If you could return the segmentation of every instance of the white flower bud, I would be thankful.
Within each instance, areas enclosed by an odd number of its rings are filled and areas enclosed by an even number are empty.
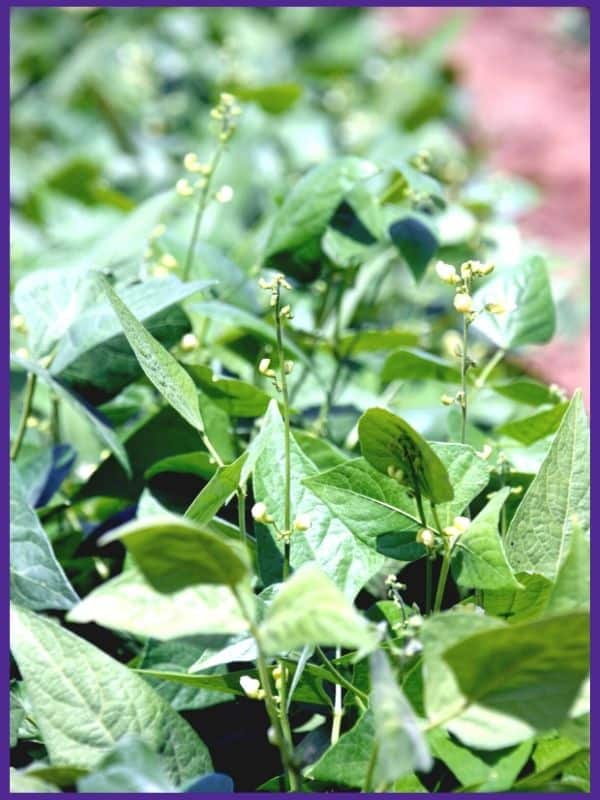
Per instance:
[[[223,185],[215,194],[215,199],[220,203],[227,203],[231,201],[234,195],[234,191],[232,187],[228,185]]]
[[[482,277],[491,273],[495,269],[495,265],[490,262],[483,263],[479,261],[472,261],[471,266],[473,275],[478,277]]]
[[[452,405],[455,401],[455,398],[447,394],[443,394],[441,397],[441,401],[443,405],[448,406]]]
[[[416,539],[417,542],[422,544],[428,548],[432,548],[435,544],[435,536],[433,532],[426,528],[422,528],[418,533]]]
[[[168,269],[171,269],[177,267],[177,261],[172,254],[166,253],[160,258],[160,264]]]
[[[183,165],[185,169],[191,172],[196,172],[198,165],[198,158],[196,153],[190,152],[185,155],[183,161]]]
[[[468,517],[460,516],[455,516],[453,523],[454,527],[458,529],[461,533],[466,531],[469,527],[472,521]]]
[[[492,448],[489,444],[485,444],[481,451],[476,451],[476,455],[483,460],[487,460],[492,452]]]
[[[183,197],[187,197],[192,195],[194,190],[186,178],[182,178],[177,181],[176,186],[176,193]]]
[[[292,371],[294,367],[294,362],[290,360],[286,360],[283,364],[285,374],[291,374]]]
[[[181,340],[180,345],[181,349],[187,352],[197,349],[199,345],[199,341],[195,334],[191,332],[184,334]]]
[[[454,308],[460,313],[466,314],[471,312],[473,308],[473,303],[472,299],[470,295],[463,292],[460,292],[455,295],[454,302]]]
[[[269,524],[273,521],[273,517],[268,513],[267,508],[264,502],[258,502],[253,505],[251,511],[251,515],[255,521],[265,524]]]
[[[244,675],[239,680],[240,685],[246,696],[252,699],[261,699],[266,695],[260,685],[260,681],[248,675]]]
[[[271,360],[268,358],[263,358],[259,363],[258,370],[261,374],[266,375],[269,373],[270,369]]]
[[[456,268],[452,265],[440,260],[438,260],[435,266],[435,270],[437,275],[440,279],[442,281],[449,284],[454,284],[458,283],[459,279]]]
[[[311,525],[311,519],[309,514],[300,514],[294,521],[293,526],[294,530],[301,531],[305,531],[309,529]]]

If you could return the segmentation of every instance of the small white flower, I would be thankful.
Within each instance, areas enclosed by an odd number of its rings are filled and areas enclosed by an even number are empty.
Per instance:
[[[171,253],[165,253],[160,259],[160,264],[168,269],[176,268],[177,264],[177,261]]]
[[[470,527],[471,521],[468,517],[460,516],[456,516],[454,519],[453,524],[461,533],[466,531]]]
[[[264,690],[261,688],[260,681],[248,675],[244,675],[239,680],[240,685],[246,696],[252,699],[262,699],[264,696]]]
[[[234,195],[234,191],[232,187],[228,185],[222,185],[219,189],[215,194],[215,199],[220,203],[227,203],[231,201]]]
[[[196,153],[190,152],[185,155],[183,161],[183,165],[185,169],[191,172],[196,172],[198,165],[198,158]]]
[[[486,443],[483,447],[481,451],[476,451],[476,455],[483,460],[487,460],[492,452],[492,447]]]
[[[251,515],[255,521],[265,524],[268,524],[273,521],[273,517],[268,513],[267,508],[264,502],[258,502],[253,505],[251,511]]]
[[[176,193],[183,197],[187,197],[193,195],[194,190],[186,178],[182,178],[177,181],[176,186]]]
[[[485,276],[489,274],[495,269],[495,265],[491,262],[487,262],[483,263],[479,261],[472,261],[471,264],[472,271],[474,276],[481,277]]]
[[[416,655],[422,651],[423,647],[421,643],[416,639],[410,639],[405,646],[403,650],[404,656],[409,657]]]
[[[298,515],[294,521],[293,526],[295,530],[300,531],[305,531],[309,529],[311,525],[311,520],[310,515],[305,513]]]
[[[427,528],[423,528],[417,533],[416,541],[422,544],[428,548],[432,548],[435,544],[435,536],[433,532]]]
[[[470,313],[473,309],[473,302],[471,297],[468,293],[460,292],[455,295],[454,302],[454,307],[458,312],[463,314]]]
[[[441,260],[438,260],[435,266],[435,270],[438,277],[444,282],[450,284],[454,284],[458,283],[459,279],[456,269],[453,265],[447,263]]]
[[[265,375],[269,375],[272,371],[270,368],[271,361],[270,358],[264,358],[259,361],[258,369],[259,373]]]
[[[199,341],[195,334],[191,332],[184,334],[181,340],[180,345],[182,350],[189,352],[197,349],[199,345]]]
[[[294,366],[294,362],[290,360],[286,360],[283,365],[285,374],[290,374],[293,370]]]
[[[441,403],[446,406],[449,406],[455,403],[455,397],[453,397],[447,394],[443,394],[441,397]]]

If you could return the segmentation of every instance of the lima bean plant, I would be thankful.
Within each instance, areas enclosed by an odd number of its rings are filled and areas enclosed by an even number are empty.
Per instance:
[[[506,226],[486,191],[435,151],[416,147],[404,159],[380,151],[334,154],[279,181],[277,202],[266,208],[247,206],[248,252],[239,265],[204,237],[217,218],[229,233],[241,222],[225,222],[239,187],[220,178],[256,103],[289,103],[289,87],[258,96],[232,86],[210,110],[211,132],[200,151],[182,153],[173,188],[146,199],[85,253],[84,264],[23,269],[14,286],[11,451],[11,648],[14,659],[10,694],[13,791],[30,792],[346,791],[387,792],[589,791],[588,685],[589,523],[588,427],[582,398],[528,375],[521,366],[522,349],[546,344],[555,332],[556,312],[547,259],[526,244],[506,242]]]

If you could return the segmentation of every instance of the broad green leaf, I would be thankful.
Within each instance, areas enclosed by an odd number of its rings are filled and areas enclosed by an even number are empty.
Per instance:
[[[375,744],[377,750],[373,785],[387,787],[395,781],[415,771],[429,772],[433,764],[427,743],[421,732],[417,719],[395,678],[390,667],[387,656],[383,651],[379,650],[370,655],[371,692],[370,703],[374,720]]]
[[[147,679],[151,678],[155,680],[169,681],[192,688],[221,693],[225,695],[245,697],[245,693],[240,684],[240,680],[243,676],[258,677],[258,670],[249,667],[243,670],[233,671],[220,674],[194,674],[179,672],[170,672],[155,670],[137,670],[137,673]],[[332,702],[322,686],[323,675],[315,676],[312,670],[305,670],[295,693],[295,701],[330,707]],[[286,665],[294,669],[294,664],[286,660]]]
[[[245,86],[236,84],[233,88],[233,93],[242,100],[253,101],[259,105],[263,110],[271,114],[279,114],[289,109],[294,106],[303,93],[303,88],[301,84],[288,82],[289,83],[275,83],[263,85],[257,87]]]
[[[417,218],[408,216],[395,222],[389,228],[389,235],[393,243],[404,259],[416,281],[419,282],[423,276],[429,263],[438,249],[438,240],[426,224]]]
[[[506,551],[509,561],[515,572],[533,572],[554,580],[567,553],[572,530],[577,524],[586,534],[589,526],[589,435],[585,411],[580,392],[576,392],[572,399],[545,459],[525,494],[512,520],[506,535]]]
[[[540,739],[537,743],[533,752],[534,771],[517,781],[513,788],[518,792],[544,792],[549,781],[568,770],[572,766],[588,756],[589,752],[588,748],[566,738],[555,734],[551,734]],[[563,786],[558,791],[566,791]]]
[[[125,545],[151,586],[160,592],[169,594],[197,584],[215,584],[234,587],[248,575],[248,567],[240,549],[189,519],[172,515],[162,515],[146,519],[136,520],[111,531],[99,540],[102,545],[119,539]]]
[[[476,703],[515,717],[539,731],[547,731],[559,725],[565,720],[589,669],[589,616],[584,613],[572,613],[519,624],[501,629],[475,634],[447,649],[442,655],[453,671],[461,691],[470,703]]]
[[[243,469],[248,456],[246,451],[230,465],[219,467],[208,483],[196,497],[185,513],[186,517],[200,524],[210,521],[216,513],[230,498],[236,491],[241,481]]]
[[[12,601],[34,610],[71,608],[79,599],[66,576],[54,553],[50,543],[34,509],[27,502],[23,484],[17,469],[11,462],[10,477],[10,592]]]
[[[478,316],[472,325],[488,337],[499,347],[505,349],[517,348],[530,344],[543,344],[552,338],[555,328],[555,310],[547,268],[543,258],[533,257],[517,268],[499,275],[487,284],[475,294],[474,301],[477,308],[500,297],[504,303],[517,305],[514,310],[502,315],[495,315],[485,312]]]
[[[175,473],[195,475],[204,479],[213,477],[215,473],[214,464],[211,463],[211,456],[205,451],[193,451],[167,457],[156,462],[148,469],[144,472],[144,477],[148,480],[163,473]]]
[[[355,610],[350,602],[327,576],[316,565],[306,564],[299,568],[282,586],[270,605],[259,628],[261,645],[266,655],[275,655],[308,645],[339,646],[359,650],[364,653],[373,649],[379,640],[379,633]]]
[[[542,616],[547,606],[549,596],[553,583],[542,575],[523,573],[515,573],[515,579],[523,588],[517,588],[486,591],[484,595],[484,606],[487,614],[504,618],[508,623],[524,622]]]
[[[458,585],[469,588],[500,590],[520,587],[507,561],[502,542],[498,531],[500,512],[511,489],[507,487],[496,493],[488,503],[471,523],[469,527],[458,539],[452,553],[452,570],[453,576]]]
[[[533,406],[537,406],[547,404],[555,404],[559,402],[560,398],[559,394],[550,387],[544,384],[526,377],[521,377],[505,382],[491,385],[488,387],[495,392],[516,402]]]
[[[28,775],[26,771],[18,770],[11,766],[10,769],[10,793],[26,793],[37,796],[38,795],[52,793],[60,793],[60,789],[50,783],[31,775]]]
[[[266,265],[280,268],[302,281],[312,280],[320,273],[320,250],[319,241],[334,213],[344,198],[358,182],[374,175],[377,169],[373,163],[349,156],[335,159],[314,167],[297,182],[273,218],[271,232],[265,248]],[[295,259],[290,263],[289,254]]]
[[[34,373],[37,377],[50,387],[57,397],[71,408],[77,415],[82,417],[92,428],[95,434],[108,448],[116,457],[128,477],[131,470],[126,450],[115,433],[101,418],[97,411],[82,401],[73,393],[50,375],[50,373],[37,363],[11,355],[11,364],[25,371]]]
[[[555,432],[559,426],[569,404],[565,402],[555,405],[551,408],[530,416],[506,423],[497,428],[497,434],[508,436],[527,446]]]
[[[323,473],[306,478],[303,483],[330,508],[332,513],[342,521],[358,539],[373,547],[378,536],[377,547],[392,557],[402,560],[412,560],[425,554],[424,547],[415,543],[415,533],[421,525],[415,501],[408,496],[406,488],[374,468],[364,458],[349,460]],[[454,491],[453,501],[438,506],[438,516],[443,527],[448,525],[488,483],[489,466],[466,445],[450,443],[432,443],[431,447],[446,468]],[[427,508],[426,517],[428,524],[435,524]],[[389,548],[396,549],[396,553],[387,552]]]
[[[77,787],[79,793],[169,793],[176,791],[168,777],[159,754],[147,745],[141,737],[129,734],[124,736],[115,744],[114,748],[105,755],[96,767],[94,771],[78,780]]]
[[[140,375],[140,365],[128,342],[123,330],[108,301],[104,298],[80,314],[62,338],[51,367],[51,373],[79,391],[94,390],[106,396],[112,396]],[[179,306],[182,301],[212,285],[214,281],[200,281],[183,283],[173,276],[163,279],[156,279],[120,289],[118,296],[126,307],[152,337],[167,349],[175,345],[190,328],[189,320]],[[94,283],[92,275],[89,280]]]
[[[571,534],[569,551],[559,570],[555,581],[550,592],[546,613],[551,614],[564,613],[589,607],[590,593],[590,543],[579,527],[574,527]]]
[[[302,451],[293,439],[291,443],[292,506],[294,516],[309,514],[312,523],[307,531],[294,533],[291,542],[291,564],[294,569],[307,562],[316,562],[322,569],[348,597],[353,598],[364,585],[383,565],[384,559],[369,546],[358,540],[344,523],[338,520],[316,494],[303,485],[302,480],[319,472],[314,464]],[[284,426],[276,402],[272,401],[266,416],[262,432],[264,446],[256,464],[253,481],[255,499],[266,503],[269,512],[282,529],[284,520],[283,492],[284,478]]]
[[[456,384],[460,382],[460,372],[454,364],[446,360],[422,350],[414,348],[400,348],[389,355],[384,364],[381,377],[384,382],[395,380],[428,380],[428,379]]]
[[[86,769],[94,769],[120,738],[127,734],[138,734],[154,750],[162,753],[170,780],[177,784],[211,769],[211,761],[207,749],[191,727],[158,695],[139,677],[97,648],[51,621],[32,612],[13,606],[11,612],[11,648],[26,684],[27,690],[51,763],[66,764]]]
[[[394,348],[415,346],[419,343],[420,337],[419,333],[411,330],[395,329],[368,329],[363,328],[348,332],[340,336],[338,346],[338,352],[345,357],[367,353],[389,350]]]
[[[212,634],[239,633],[247,630],[247,625],[229,588],[215,585],[192,586],[168,595],[155,591],[143,577],[137,569],[132,567],[94,589],[74,607],[70,611],[67,616],[68,622],[85,623],[93,622],[107,628],[130,633],[136,636],[165,640],[197,634]]]
[[[382,408],[373,408],[362,414],[358,424],[359,438],[363,457],[383,474],[387,473],[389,467],[402,471],[404,475],[404,481],[413,489],[420,492],[434,503],[444,503],[453,499],[453,490],[446,468],[427,442],[403,419]]]
[[[13,684],[10,689],[10,747],[15,747],[19,739],[19,731],[26,715],[26,711],[20,699],[18,692],[18,684]]]
[[[358,789],[364,786],[369,768],[375,740],[374,716],[372,710],[368,709],[353,727],[348,731],[313,764],[307,769],[307,777],[314,780]],[[423,793],[427,791],[413,773],[394,782],[391,791],[401,793]]]
[[[479,751],[466,748],[454,740],[445,732],[438,728],[429,733],[428,740],[435,757],[443,761],[466,790],[482,792],[504,792],[509,790],[527,761],[532,750],[532,741],[527,741],[513,748],[505,748],[495,751]]]
[[[144,327],[127,307],[106,281],[102,278],[102,284],[115,313],[120,321],[124,333],[142,369],[150,381],[177,412],[194,428],[201,432],[205,429],[199,408],[198,395],[193,380],[176,360]]]
[[[184,364],[186,369],[201,388],[203,393],[218,407],[234,417],[256,417],[264,414],[271,398],[262,389],[240,380],[221,377],[214,374],[210,368],[197,364]]]
[[[346,461],[346,457],[343,452],[334,445],[327,439],[303,430],[294,430],[293,433],[294,438],[308,458],[320,469],[324,470],[333,467]]]

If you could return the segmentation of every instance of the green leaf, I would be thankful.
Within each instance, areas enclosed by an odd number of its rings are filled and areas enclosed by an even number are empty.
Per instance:
[[[359,438],[363,457],[384,475],[390,466],[403,472],[405,482],[416,491],[420,492],[434,503],[444,503],[453,499],[453,491],[446,468],[427,442],[403,419],[382,408],[373,408],[364,413],[359,420],[358,427]]]
[[[136,354],[132,352],[122,328],[109,303],[104,299],[81,313],[62,337],[51,368],[52,374],[82,392],[92,389],[105,396],[112,396],[140,375],[140,365]],[[190,328],[189,320],[179,306],[182,301],[214,284],[214,280],[183,283],[173,276],[163,279],[155,279],[119,290],[119,297],[126,308],[144,326],[146,331],[166,349],[175,345]]]
[[[286,263],[285,271],[301,280],[312,280],[320,270],[320,264],[315,274],[312,264],[319,261],[318,240],[324,233],[331,218],[341,202],[358,182],[374,175],[377,170],[373,163],[349,156],[334,159],[313,168],[296,183],[273,219],[271,231],[265,250],[268,266],[280,267],[284,258],[291,251],[300,252],[298,265]]]
[[[389,227],[389,235],[393,243],[404,259],[417,282],[421,280],[429,263],[438,249],[438,241],[427,225],[417,218],[408,216],[395,222]]]
[[[534,406],[538,406],[546,404],[555,404],[559,402],[559,394],[550,387],[544,384],[526,377],[521,377],[502,383],[495,384],[488,386],[495,392],[516,402]]]
[[[200,492],[186,511],[185,516],[199,524],[210,521],[216,513],[230,498],[236,491],[241,482],[242,472],[249,453],[245,452],[230,465],[219,467],[208,483]]]
[[[551,581],[541,575],[523,573],[515,573],[515,578],[523,588],[519,589],[491,590],[485,592],[484,599],[484,606],[487,614],[504,618],[508,623],[522,622],[540,617],[545,611],[552,586]]]
[[[36,513],[27,501],[23,484],[17,469],[11,461],[10,478],[10,592],[12,601],[33,610],[52,609],[69,609],[77,602],[79,598],[69,582],[60,564],[56,558],[50,543]]]
[[[78,793],[172,793],[174,788],[166,773],[160,755],[152,749],[138,736],[126,735],[119,740],[113,749],[104,756],[93,772],[79,779],[77,783]]]
[[[145,329],[110,286],[102,277],[101,282],[115,313],[120,321],[124,333],[142,369],[150,381],[175,410],[193,427],[202,433],[204,425],[199,408],[198,395],[193,380],[170,353]]]
[[[386,786],[416,770],[428,772],[433,764],[428,745],[422,734],[415,716],[392,672],[386,654],[380,650],[370,655],[371,691],[370,706],[373,711],[376,753],[376,760],[374,772],[374,787]]]
[[[584,609],[589,606],[590,590],[590,542],[577,525],[572,531],[569,551],[559,570],[554,584],[551,590],[546,611],[549,614],[565,613],[571,611]]]
[[[67,616],[68,621],[82,624],[93,622],[104,627],[129,633],[138,636],[166,640],[197,634],[212,634],[239,633],[247,630],[247,625],[229,588],[215,585],[192,586],[168,595],[155,591],[136,568],[132,567],[97,587],[71,609]]]
[[[128,456],[124,447],[113,430],[102,421],[95,409],[87,405],[58,381],[51,376],[49,372],[35,362],[11,356],[11,364],[27,372],[33,373],[41,380],[50,387],[57,397],[70,407],[77,415],[82,417],[92,428],[94,432],[115,456],[127,475],[131,474]]]
[[[396,380],[434,380],[442,382],[460,383],[460,373],[456,366],[446,360],[422,350],[414,348],[400,348],[389,355],[384,364],[380,378],[385,382]]]
[[[384,564],[384,559],[369,546],[358,540],[352,533],[302,481],[319,471],[292,438],[291,445],[291,497],[294,514],[309,514],[311,521],[310,529],[293,534],[291,544],[291,565],[296,568],[307,562],[316,562],[322,569],[348,597],[353,598],[369,579]],[[281,530],[284,523],[283,489],[284,481],[284,426],[276,402],[271,401],[262,430],[264,447],[256,463],[253,480],[255,500],[264,502]]]
[[[297,83],[274,83],[256,87],[244,86],[236,84],[233,88],[233,93],[242,100],[247,100],[256,102],[263,110],[271,114],[279,114],[289,109],[294,106],[303,93],[303,86]]]
[[[539,731],[546,731],[558,726],[566,719],[581,686],[589,670],[588,638],[589,634],[589,616],[584,613],[572,613],[519,624],[502,629],[482,632],[469,637],[446,650],[442,656],[452,669],[461,691],[470,703],[476,703],[515,717]]]
[[[212,478],[215,473],[214,465],[211,461],[210,455],[205,451],[193,451],[167,457],[158,461],[145,471],[144,476],[147,480],[166,472],[195,475],[203,479]]]
[[[229,378],[225,378],[215,375],[210,368],[202,365],[192,364],[184,364],[186,369],[201,388],[203,393],[218,407],[232,417],[257,417],[264,414],[271,398],[267,393],[257,387],[243,381]]]
[[[452,553],[452,574],[458,585],[469,588],[500,590],[520,587],[515,578],[506,558],[502,541],[498,531],[500,512],[511,489],[507,487],[496,493],[488,503],[471,523],[468,529],[458,539]]]
[[[509,791],[528,759],[532,749],[532,741],[527,741],[513,748],[505,748],[495,751],[479,751],[466,748],[454,740],[445,732],[438,728],[429,733],[428,740],[435,757],[442,760],[467,791],[490,792],[502,792]]]
[[[496,429],[498,434],[508,436],[527,446],[555,432],[559,426],[569,404],[565,402],[556,405],[549,409],[540,412],[534,415],[509,422]]]
[[[128,523],[101,537],[100,545],[118,540],[123,542],[151,586],[160,592],[169,594],[197,584],[215,584],[234,587],[248,575],[248,567],[240,549],[189,519],[172,515],[161,515]]]
[[[49,783],[36,777],[27,774],[27,772],[10,767],[10,793],[28,793],[34,795],[53,793],[60,793],[60,789]]]
[[[415,542],[415,533],[421,525],[415,501],[409,497],[406,488],[374,468],[364,458],[347,461],[329,470],[304,479],[303,483],[328,506],[332,513],[344,523],[359,540],[391,557],[401,560],[413,560],[425,554],[425,547]],[[449,525],[480,492],[488,483],[489,467],[469,446],[452,443],[433,443],[431,447],[447,470],[454,492],[454,500],[438,506],[438,516],[442,525]],[[435,524],[430,512],[426,510],[426,522]]]
[[[413,330],[391,329],[375,329],[362,328],[357,330],[345,333],[340,336],[338,346],[338,351],[342,357],[388,350],[401,347],[408,347],[418,345],[420,338],[419,334]],[[324,343],[326,347],[330,343]]]
[[[368,710],[350,730],[343,734],[335,745],[326,750],[319,760],[308,768],[308,776],[316,780],[354,788],[363,788],[374,743],[374,723],[372,711]]]
[[[353,607],[336,586],[316,565],[306,564],[300,568],[284,583],[268,608],[259,629],[262,648],[267,655],[275,655],[308,645],[338,646],[360,650],[363,654],[373,649],[379,640],[379,633]]]
[[[576,392],[572,399],[550,448],[539,470],[525,494],[511,522],[506,537],[506,550],[509,561],[515,572],[533,572],[554,580],[567,553],[572,530],[576,524],[586,533],[589,527],[589,437],[586,416],[580,392]]]
[[[139,734],[153,750],[162,753],[170,780],[178,784],[200,773],[210,771],[212,767],[207,749],[191,727],[158,695],[139,677],[97,648],[51,621],[24,609],[13,606],[11,612],[11,648],[26,684],[27,690],[51,763],[66,764],[85,769],[94,769],[120,738],[127,734]]]
[[[495,315],[485,312],[479,315],[472,325],[492,340],[498,347],[507,350],[530,344],[542,344],[551,340],[555,330],[555,310],[547,268],[544,260],[540,257],[533,257],[517,268],[499,275],[476,293],[474,297],[475,306],[479,308],[497,296],[502,297],[506,303],[516,305],[515,309],[504,315]]]
[[[220,635],[178,638],[163,642],[152,640],[147,642],[140,660],[136,662],[137,669],[152,669],[173,672],[179,671],[187,673],[201,653],[214,652],[213,647],[220,647],[231,638]],[[172,708],[178,711],[207,708],[229,700],[220,693],[184,686],[171,681],[161,681],[151,678],[146,678],[154,690],[170,703]],[[204,674],[219,674],[225,672],[225,667],[220,665],[215,668],[204,669]]]

